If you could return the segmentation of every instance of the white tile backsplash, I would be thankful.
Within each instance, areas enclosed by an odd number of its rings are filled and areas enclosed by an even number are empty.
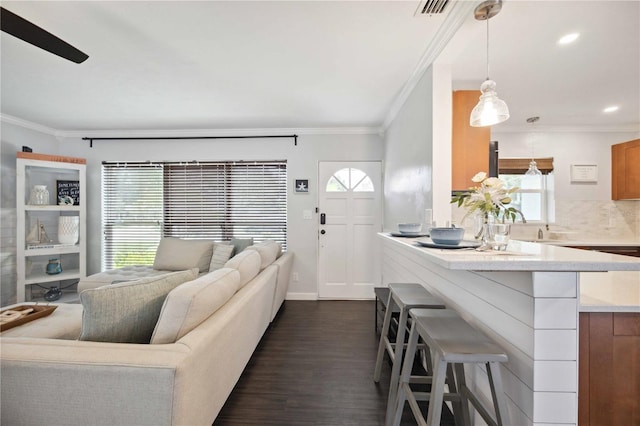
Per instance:
[[[517,224],[512,226],[512,238],[516,239],[533,240],[537,239],[538,230],[542,229],[544,239],[573,240],[577,241],[608,240],[634,240],[640,242],[640,201],[635,200],[621,201],[565,200],[555,200],[555,206],[556,218],[555,223],[550,223],[547,231],[545,224]],[[461,220],[467,211],[452,204],[452,222],[465,227],[471,227],[471,219]]]

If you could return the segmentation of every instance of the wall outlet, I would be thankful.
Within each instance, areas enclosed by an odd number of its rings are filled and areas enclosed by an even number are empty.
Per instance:
[[[293,272],[292,277],[293,282],[298,282],[299,280],[299,274],[297,272]]]

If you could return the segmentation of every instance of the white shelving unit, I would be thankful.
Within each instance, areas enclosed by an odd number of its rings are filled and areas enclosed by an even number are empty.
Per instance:
[[[18,152],[16,168],[17,244],[17,302],[43,300],[42,296],[35,297],[31,287],[37,285],[44,288],[38,288],[38,293],[42,293],[49,287],[56,286],[62,289],[73,284],[86,275],[86,160],[78,158]],[[79,239],[77,245],[60,244],[58,240],[58,220],[59,216],[79,216]],[[57,194],[57,180],[79,181],[79,205],[58,205]],[[49,192],[49,205],[29,205],[30,195],[33,185],[46,185]],[[27,240],[28,233],[38,224],[42,224],[50,240],[37,245],[29,244]],[[51,275],[46,273],[46,266],[52,258],[60,260],[62,267],[61,273]],[[75,298],[75,292],[66,294],[67,298]],[[65,293],[59,301],[65,301]]]

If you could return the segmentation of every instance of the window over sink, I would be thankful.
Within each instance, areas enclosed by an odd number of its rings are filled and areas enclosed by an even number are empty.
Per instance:
[[[279,241],[286,250],[287,214],[287,176],[286,161],[193,162],[105,162],[102,169],[103,239],[102,269],[111,269],[133,264],[152,264],[160,237],[172,237],[221,241],[233,238],[252,238],[256,241],[269,240]]]
[[[542,176],[524,176],[532,159],[513,158],[500,159],[499,161],[499,178],[503,180],[508,188],[519,187],[519,191],[513,194],[511,205],[520,210],[528,223],[549,223],[555,221],[554,183],[553,158],[535,158]],[[520,217],[515,222],[521,222]]]

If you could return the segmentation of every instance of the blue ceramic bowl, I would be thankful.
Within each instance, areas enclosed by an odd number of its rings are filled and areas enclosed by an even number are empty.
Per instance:
[[[421,232],[422,227],[420,223],[402,223],[398,224],[398,229],[400,233],[417,233]]]
[[[457,245],[462,241],[464,234],[464,228],[430,228],[430,236],[433,242],[437,244],[453,245]]]

